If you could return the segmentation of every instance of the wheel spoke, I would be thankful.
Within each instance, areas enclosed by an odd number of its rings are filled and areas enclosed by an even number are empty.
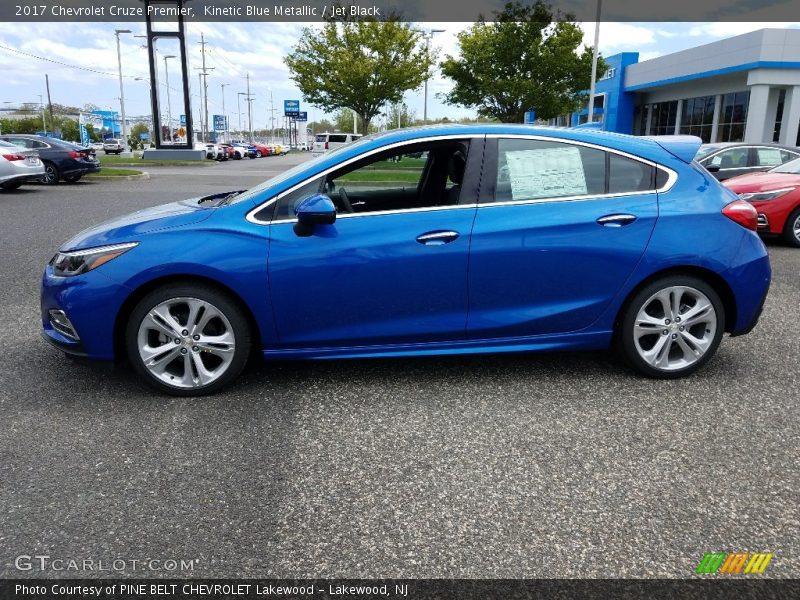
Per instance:
[[[207,369],[203,363],[201,355],[195,352],[196,353],[191,353],[192,359],[198,376],[195,381],[195,385],[205,385],[211,382],[216,378],[215,374]]]
[[[153,372],[157,374],[163,374],[170,363],[180,356],[180,349],[176,346],[169,351],[159,356],[154,357],[149,361],[145,362],[145,366]]]
[[[235,343],[233,335],[229,331],[219,336],[202,336],[197,343],[201,350],[215,354],[222,357],[233,353],[235,349]]]
[[[166,335],[170,335],[174,337],[178,336],[181,330],[181,326],[175,318],[171,314],[166,306],[161,305],[152,309],[149,315],[151,324],[152,323],[157,326],[161,325],[160,330]]]
[[[710,320],[709,311],[713,310],[711,303],[704,299],[698,298],[694,306],[689,309],[685,314],[681,315],[682,320],[684,327],[689,327],[702,322],[706,322]]]
[[[671,343],[670,337],[662,335],[650,350],[643,352],[643,358],[651,364],[658,367],[664,359],[664,356],[668,356]]]
[[[680,337],[688,342],[699,351],[699,355],[703,355],[710,345],[713,337],[705,336],[703,338],[699,338],[693,335],[687,330],[682,332]]]
[[[672,304],[671,295],[669,290],[665,290],[658,293],[653,299],[661,304],[664,316],[664,319],[668,319],[672,320],[674,316],[672,312]]]

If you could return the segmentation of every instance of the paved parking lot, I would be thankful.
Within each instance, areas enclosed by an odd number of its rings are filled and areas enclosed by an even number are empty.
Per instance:
[[[705,370],[690,379],[661,382],[638,378],[604,353],[282,363],[252,368],[229,392],[203,399],[157,397],[139,385],[130,369],[102,370],[69,361],[38,338],[38,277],[59,243],[83,227],[135,209],[195,195],[247,187],[305,158],[292,156],[196,168],[152,168],[149,182],[84,182],[52,188],[33,186],[0,195],[0,314],[3,341],[0,374],[0,576],[17,576],[15,556],[41,554],[72,560],[195,559],[193,576],[362,577],[690,577],[705,551],[774,551],[767,576],[800,577],[800,428],[798,422],[800,343],[800,251],[770,242],[775,277],[761,323],[752,335],[724,340],[720,352]]]

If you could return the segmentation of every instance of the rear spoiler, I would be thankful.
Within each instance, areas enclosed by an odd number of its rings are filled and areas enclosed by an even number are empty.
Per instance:
[[[703,142],[699,137],[688,135],[665,135],[661,136],[645,136],[649,139],[655,142],[674,156],[687,163],[691,163]]]

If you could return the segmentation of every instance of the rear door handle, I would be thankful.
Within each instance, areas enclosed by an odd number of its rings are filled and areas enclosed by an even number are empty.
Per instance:
[[[631,224],[637,220],[636,216],[629,214],[613,214],[598,218],[596,222],[601,225],[608,227],[622,227]]]
[[[420,235],[415,239],[418,243],[429,246],[436,246],[450,243],[456,240],[460,234],[454,231],[432,231]]]

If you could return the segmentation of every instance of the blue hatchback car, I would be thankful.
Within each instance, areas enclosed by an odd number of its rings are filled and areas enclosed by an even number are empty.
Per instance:
[[[144,210],[86,230],[64,244],[45,269],[40,301],[44,338],[67,353],[103,360],[128,359],[140,376],[158,390],[175,395],[201,395],[219,390],[235,379],[254,350],[267,359],[308,359],[553,350],[596,350],[615,346],[634,369],[650,377],[675,378],[694,372],[711,358],[725,333],[743,335],[755,326],[769,287],[770,267],[766,250],[756,233],[756,212],[692,160],[701,142],[695,137],[633,137],[583,129],[558,129],[511,125],[475,125],[404,129],[366,138],[294,168],[252,189],[193,199]]]

